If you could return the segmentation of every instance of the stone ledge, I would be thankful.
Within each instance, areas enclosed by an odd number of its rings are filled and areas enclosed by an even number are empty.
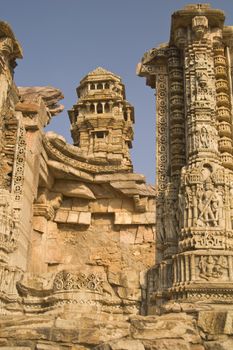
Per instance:
[[[55,217],[54,221],[58,223],[76,224],[85,225],[90,225],[91,223],[91,214],[90,212],[82,211],[75,211],[69,210],[71,211],[65,210],[58,210],[55,216]]]

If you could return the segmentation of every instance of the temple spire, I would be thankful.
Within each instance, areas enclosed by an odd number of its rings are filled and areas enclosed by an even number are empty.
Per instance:
[[[125,98],[125,88],[121,81],[120,77],[108,71],[100,66],[85,76],[81,81],[77,89],[78,101],[69,112],[71,124],[71,131],[74,142],[74,145],[78,146],[84,153],[88,159],[95,159],[95,161],[106,162],[118,164],[125,164],[131,166],[131,162],[129,150],[132,146],[133,134],[134,110],[132,106]]]

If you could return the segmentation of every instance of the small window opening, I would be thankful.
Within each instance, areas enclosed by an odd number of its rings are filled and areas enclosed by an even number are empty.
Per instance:
[[[91,104],[90,107],[90,112],[93,113],[95,112],[95,108],[94,104]]]
[[[96,138],[101,139],[105,138],[106,134],[104,131],[98,131],[95,133],[96,137]]]
[[[103,107],[101,103],[98,103],[97,106],[97,112],[98,114],[102,114],[103,112]]]
[[[109,113],[110,111],[110,106],[108,102],[106,102],[105,105],[105,113]]]

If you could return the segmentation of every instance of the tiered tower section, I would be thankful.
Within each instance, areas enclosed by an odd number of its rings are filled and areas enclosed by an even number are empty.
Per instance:
[[[97,162],[131,165],[129,150],[132,146],[133,135],[134,111],[133,107],[125,100],[125,89],[120,77],[100,67],[91,72],[81,80],[80,85],[77,89],[79,100],[69,112],[72,136],[74,141],[74,145],[79,147],[83,152],[88,160],[93,160]]]
[[[155,297],[162,300],[173,299],[193,301],[200,300],[213,303],[233,302],[233,157],[232,106],[232,81],[233,27],[224,27],[224,13],[205,4],[189,5],[173,14],[170,42],[147,52],[138,67],[138,74],[147,78],[147,84],[157,90],[157,217],[157,264],[155,278],[157,282]]]

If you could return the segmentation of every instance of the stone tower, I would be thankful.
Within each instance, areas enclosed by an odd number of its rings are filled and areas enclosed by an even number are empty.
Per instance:
[[[120,77],[100,67],[98,67],[81,80],[80,85],[77,89],[78,101],[69,112],[72,136],[74,141],[74,145],[80,147],[81,151],[86,154],[88,159],[94,159],[98,162],[131,165],[129,150],[132,146],[133,135],[134,111],[133,107],[125,100],[125,88],[121,81]]]
[[[154,295],[157,302],[172,299],[187,301],[202,301],[210,303],[233,302],[233,182],[232,83],[233,27],[224,26],[224,13],[205,4],[187,5],[182,10],[175,12],[172,17],[170,41],[146,53],[138,67],[138,75],[147,77],[147,84],[157,90],[156,108],[157,122],[157,264],[154,277],[157,282]]]

